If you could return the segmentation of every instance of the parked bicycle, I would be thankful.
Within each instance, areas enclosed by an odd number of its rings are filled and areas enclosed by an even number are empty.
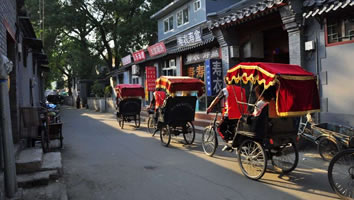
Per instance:
[[[348,200],[353,200],[354,198],[354,148],[350,148],[352,149],[347,149],[340,152],[334,156],[329,165],[328,170],[328,177],[331,188],[343,199]]]
[[[349,148],[354,148],[354,142],[351,142],[351,140],[354,140],[354,128],[336,124],[326,123],[314,124],[312,120],[311,115],[307,115],[305,120],[301,118],[299,126],[298,135],[308,140],[317,144],[318,152],[322,159],[326,161],[331,161],[336,154],[342,150]]]

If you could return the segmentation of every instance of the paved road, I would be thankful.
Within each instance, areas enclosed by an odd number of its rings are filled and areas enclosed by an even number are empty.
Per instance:
[[[200,143],[200,138],[197,138],[196,145],[186,146],[179,142],[183,138],[172,139],[171,146],[167,148],[160,145],[159,136],[151,137],[144,127],[136,130],[131,126],[126,126],[125,130],[120,130],[112,114],[104,114],[86,110],[80,110],[67,107],[63,109],[64,137],[63,163],[69,198],[73,200],[81,199],[86,200],[112,199],[127,200],[218,200],[253,199],[257,200],[272,199],[332,199],[337,198],[330,189],[327,179],[327,175],[325,170],[314,168],[311,163],[322,166],[316,162],[308,162],[312,159],[300,160],[300,166],[288,176],[279,176],[279,174],[268,171],[260,181],[252,181],[243,176],[237,163],[235,154],[225,153],[218,149],[215,157],[211,158],[203,154]]]

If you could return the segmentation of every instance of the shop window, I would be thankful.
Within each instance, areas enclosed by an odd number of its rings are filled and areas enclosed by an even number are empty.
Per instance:
[[[177,13],[177,27],[181,26],[185,24],[189,23],[189,11],[188,7],[187,7],[183,9],[178,12]]]
[[[139,76],[133,76],[132,79],[132,84],[139,84]]]
[[[194,10],[195,12],[199,10],[201,7],[201,2],[202,1],[198,0],[194,2]]]
[[[170,17],[164,20],[164,31],[165,33],[173,30],[174,29],[173,24],[173,16],[170,16]]]
[[[162,71],[162,74],[166,76],[174,76],[178,75],[176,73],[176,61],[175,59],[171,59],[167,61],[165,61]]]
[[[332,45],[342,44],[343,43],[354,42],[354,14],[347,14],[349,15],[344,15],[333,17],[331,17],[327,18],[326,28],[327,30],[327,36],[326,34],[327,40],[327,45],[331,46]]]

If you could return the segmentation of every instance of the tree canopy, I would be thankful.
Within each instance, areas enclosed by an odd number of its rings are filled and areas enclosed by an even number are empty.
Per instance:
[[[48,56],[51,70],[49,80],[62,80],[63,73],[67,78],[69,88],[71,85],[71,78],[76,77],[83,79],[87,79],[98,78],[94,71],[97,66],[105,66],[109,71],[113,70],[114,66],[119,66],[121,58],[132,52],[143,48],[156,42],[157,38],[157,21],[149,19],[151,15],[173,0],[54,0],[50,1],[38,0],[26,0],[26,8],[33,23],[38,37],[41,37],[44,43],[45,52]],[[44,1],[44,13],[43,10],[43,1]]]

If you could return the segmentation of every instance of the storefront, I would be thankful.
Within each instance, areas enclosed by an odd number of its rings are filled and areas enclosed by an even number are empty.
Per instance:
[[[301,66],[303,62],[302,50],[303,44],[302,45],[301,22],[301,9],[295,10],[301,6],[301,2],[292,0],[286,1],[279,0],[259,1],[254,0],[236,4],[228,10],[220,12],[213,16],[209,16],[209,27],[220,44],[223,69],[224,74],[228,69],[241,62],[248,62],[252,61],[281,63],[290,64],[297,64]]]

